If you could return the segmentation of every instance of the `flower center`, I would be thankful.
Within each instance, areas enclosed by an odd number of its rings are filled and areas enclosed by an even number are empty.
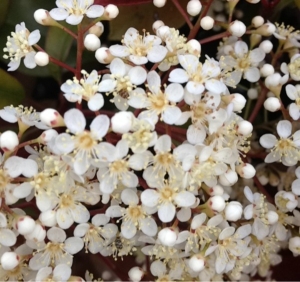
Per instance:
[[[92,136],[91,132],[85,131],[76,136],[76,147],[81,150],[85,150],[88,151],[92,149],[97,143]]]
[[[250,64],[249,59],[246,57],[242,58],[238,58],[237,61],[237,68],[241,70],[241,71],[245,71],[244,70],[249,68]]]
[[[161,199],[164,201],[171,201],[173,198],[175,194],[175,191],[170,187],[164,187],[160,192]]]
[[[74,206],[74,199],[72,195],[68,194],[63,194],[60,198],[60,208],[65,208]]]
[[[141,219],[144,218],[144,214],[141,206],[129,206],[126,211],[126,213],[127,217],[133,221],[134,222],[136,222]]]
[[[291,75],[295,75],[294,76],[299,78],[300,76],[300,57],[298,57],[298,58],[289,64],[288,67],[289,71]]]
[[[150,108],[156,112],[157,114],[161,114],[165,109],[168,104],[168,101],[163,93],[160,90],[160,93],[156,95],[149,93],[148,92],[149,98],[149,100],[151,104]]]
[[[46,189],[49,183],[49,176],[46,174],[42,172],[34,176],[34,180],[29,183],[35,188],[35,189],[38,193],[38,190]]]
[[[10,180],[10,179],[6,172],[2,169],[0,171],[0,193],[1,195],[4,191],[7,185],[9,184]]]
[[[125,172],[128,171],[128,165],[126,161],[124,160],[118,160],[114,162],[109,165],[110,172],[113,174],[120,174]]]

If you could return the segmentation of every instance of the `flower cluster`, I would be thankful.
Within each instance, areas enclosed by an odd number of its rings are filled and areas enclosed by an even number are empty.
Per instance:
[[[271,275],[271,268],[281,262],[280,249],[288,247],[296,257],[300,252],[300,214],[300,131],[297,122],[300,116],[300,86],[293,81],[300,81],[299,34],[294,28],[265,21],[261,16],[254,17],[248,29],[242,21],[232,19],[238,1],[228,1],[229,15],[222,23],[217,19],[215,24],[227,29],[216,36],[221,39],[216,56],[210,57],[201,53],[202,45],[215,39],[216,35],[200,41],[195,39],[199,29],[208,30],[214,27],[213,13],[223,11],[223,1],[208,1],[204,11],[200,0],[188,0],[186,11],[177,6],[191,30],[188,35],[157,20],[153,25],[153,34],[130,27],[119,44],[101,48],[99,37],[104,30],[100,20],[110,20],[117,16],[118,8],[111,4],[105,7],[94,4],[93,0],[59,0],[50,12],[40,9],[34,14],[38,23],[63,29],[77,40],[77,63],[75,68],[50,57],[37,43],[40,37],[39,31],[29,32],[23,23],[17,25],[6,45],[4,58],[10,59],[9,71],[17,69],[23,56],[27,68],[55,63],[73,73],[73,78],[64,82],[60,88],[66,101],[76,104],[62,113],[50,108],[36,111],[32,108],[7,106],[0,110],[0,117],[6,122],[18,124],[18,132],[7,130],[0,134],[0,224],[0,281],[85,281],[71,269],[77,253],[84,249],[87,254],[98,254],[103,263],[134,256],[136,264],[128,268],[128,276],[119,278],[137,281],[143,279],[161,281],[224,281],[249,280],[256,275],[268,279]],[[105,67],[89,71],[81,69],[83,47],[95,53],[96,60]],[[265,112],[281,112],[284,120],[270,121],[264,126],[253,122],[263,108]],[[39,132],[37,139],[24,141],[25,133],[30,127]],[[56,21],[63,21],[79,27],[76,34]],[[286,109],[281,99],[282,88],[291,101]],[[277,188],[274,199],[268,192],[268,184]],[[279,63],[278,57],[287,52],[288,61]],[[279,41],[277,49],[273,52],[272,35]],[[166,1],[154,0],[156,7],[162,7]],[[195,26],[186,14],[199,19]],[[92,276],[87,272],[86,281],[93,280]],[[249,84],[247,95],[242,91]],[[260,1],[246,0],[254,4]],[[278,168],[279,161],[283,168]]]

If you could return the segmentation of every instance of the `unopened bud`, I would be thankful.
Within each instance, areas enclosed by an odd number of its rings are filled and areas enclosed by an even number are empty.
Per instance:
[[[202,18],[200,22],[200,26],[205,30],[209,30],[213,28],[214,24],[214,20],[213,18],[209,16],[206,16]]]
[[[260,48],[267,54],[271,52],[273,48],[273,45],[271,41],[269,40],[265,40],[261,42],[259,46],[259,48]]]
[[[244,35],[246,31],[246,27],[244,23],[240,21],[236,20],[232,22],[229,27],[229,32],[234,36],[240,37]]]
[[[39,52],[36,53],[34,58],[35,62],[38,66],[45,66],[49,64],[49,55],[47,53],[39,51]]]
[[[19,263],[20,261],[20,257],[14,252],[4,252],[1,258],[1,265],[4,270],[11,270],[15,268]]]
[[[225,173],[219,176],[219,180],[220,184],[226,186],[230,186],[234,185],[237,181],[238,180],[238,176],[236,172],[230,169],[228,169]]]
[[[55,26],[59,25],[50,15],[48,11],[44,9],[39,9],[34,12],[34,18],[36,21],[38,23],[45,26]]]
[[[159,8],[164,7],[166,3],[166,0],[153,0],[153,5]]]
[[[90,34],[86,35],[86,36],[84,40],[84,45],[87,50],[91,51],[95,51],[100,48],[101,44],[100,39],[94,34]]]
[[[117,6],[113,4],[110,4],[106,6],[105,9],[105,14],[108,18],[109,19],[113,19],[117,17],[119,13],[119,10]]]
[[[95,56],[98,61],[99,62],[103,64],[109,64],[114,58],[111,54],[108,48],[106,47],[102,47],[100,48],[95,52]]]
[[[233,105],[233,111],[238,112],[240,112],[245,106],[247,100],[246,100],[244,96],[238,93],[234,93],[236,94],[224,95],[222,97],[222,101],[228,104],[232,103]]]
[[[250,164],[249,163],[245,163],[236,167],[236,170],[242,178],[249,179],[253,178],[255,175],[256,171],[254,167]]]
[[[130,269],[128,273],[129,279],[134,282],[140,282],[144,275],[144,271],[140,268],[138,267],[134,267]]]
[[[200,1],[198,0],[190,0],[187,5],[187,13],[192,16],[195,16],[199,14],[202,8],[202,5]]]
[[[267,24],[264,24],[258,28],[254,31],[253,32],[253,33],[257,33],[263,36],[271,36],[276,30],[276,28],[274,24],[270,23],[265,23]]]
[[[211,197],[208,202],[209,205],[212,210],[215,211],[220,212],[224,210],[225,206],[226,206],[225,201],[223,197],[218,195],[214,195],[216,196]]]
[[[243,212],[243,207],[240,202],[236,201],[232,201],[228,203],[225,209],[225,216],[226,220],[231,221],[235,221],[239,220],[242,216]]]
[[[263,25],[264,23],[264,18],[260,16],[257,16],[253,17],[252,21],[252,25],[256,28],[257,28]]]
[[[158,238],[161,242],[162,244],[166,246],[170,246],[170,247],[175,245],[177,238],[177,233],[171,228],[163,228],[158,234]]]
[[[238,123],[238,127],[237,132],[242,135],[245,136],[246,136],[252,133],[253,129],[253,125],[249,122],[245,120],[243,120]]]
[[[275,112],[277,111],[281,108],[281,104],[278,98],[274,97],[269,97],[269,99],[268,97],[264,103],[264,105],[265,109],[271,112]]]
[[[53,129],[49,129],[49,130],[44,131],[40,136],[41,143],[46,144],[52,140],[52,139],[57,137],[58,135],[57,131]]]
[[[195,272],[199,272],[203,270],[205,266],[204,264],[205,264],[204,258],[200,255],[193,255],[188,262],[189,267]]]
[[[64,121],[62,117],[56,110],[48,108],[48,109],[43,110],[40,114],[40,118],[42,122],[48,126],[53,127],[62,126],[64,125]]]
[[[104,30],[104,26],[103,26],[102,22],[97,22],[97,23],[90,28],[89,28],[88,32],[90,33],[88,34],[93,34],[98,37],[99,37],[103,34]]]
[[[132,112],[126,111],[120,111],[113,116],[111,120],[112,130],[113,132],[123,134],[129,132],[132,127],[134,119],[134,116]]]
[[[41,224],[36,224],[34,230],[30,233],[25,236],[27,240],[34,240],[36,242],[40,242],[44,241],[44,240],[46,236],[46,231]]]
[[[188,51],[189,53],[194,55],[198,57],[200,56],[201,52],[201,46],[198,40],[192,39],[188,41],[186,45],[187,45]]]
[[[8,131],[3,132],[0,137],[0,146],[2,150],[6,152],[8,151],[12,151],[16,148],[15,147],[19,145],[19,141],[18,137],[16,133],[10,130],[6,130]]]
[[[220,196],[224,194],[224,190],[222,186],[218,185],[214,185],[216,186],[211,187],[208,192],[209,195],[211,196],[220,195]]]
[[[260,70],[260,72],[262,77],[266,77],[270,75],[274,74],[275,71],[273,66],[270,64],[264,64]]]
[[[27,216],[22,216],[18,217],[16,222],[15,223],[15,228],[20,234],[25,235],[29,234],[29,233],[33,232],[34,229],[36,224],[35,223],[35,222],[31,217]]]
[[[278,214],[274,211],[268,211],[267,216],[267,217],[269,224],[273,225],[273,224],[277,223],[279,218]]]
[[[251,88],[247,91],[247,95],[249,99],[253,100],[258,98],[258,90],[254,88]]]
[[[163,21],[159,20],[158,20],[154,22],[152,26],[152,28],[155,34],[156,34],[156,33],[158,29],[159,28],[165,25]]]

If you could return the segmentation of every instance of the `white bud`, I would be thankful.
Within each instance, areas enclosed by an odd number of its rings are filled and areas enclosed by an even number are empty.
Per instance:
[[[34,12],[34,18],[36,21],[38,23],[42,25],[46,25],[47,20],[52,17],[49,16],[49,15],[47,10],[43,9],[39,9]]]
[[[46,236],[46,231],[41,224],[36,224],[34,230],[30,233],[26,235],[25,236],[27,240],[34,240],[36,242],[40,242],[44,241],[44,240]]]
[[[113,116],[111,120],[112,129],[115,133],[119,133],[121,134],[129,132],[132,127],[134,120],[135,117],[134,116],[132,112],[126,111],[120,111]]]
[[[236,20],[232,22],[229,27],[229,32],[234,36],[240,37],[244,35],[246,31],[246,27],[244,23],[238,20]]]
[[[109,19],[113,19],[117,17],[119,13],[119,10],[117,6],[113,4],[110,4],[106,6],[105,9],[105,13],[108,17]]]
[[[43,110],[40,114],[40,118],[42,122],[48,126],[52,127],[59,126],[62,124],[63,120],[61,116],[56,110],[48,108],[48,109]]]
[[[20,257],[14,252],[4,252],[1,258],[1,265],[4,270],[11,270],[15,268],[19,263],[20,261]]]
[[[273,24],[269,22],[265,24],[264,24],[258,28],[253,32],[256,33],[261,34],[263,36],[271,36],[276,30],[276,26]]]
[[[294,255],[299,255],[300,253],[300,237],[298,236],[296,237],[290,238],[289,243],[289,248],[291,252],[293,252]]]
[[[169,27],[165,25],[163,26],[162,26],[159,28],[158,28],[156,33],[158,37],[159,36],[161,38],[165,38],[166,36],[170,34],[170,27]]]
[[[29,233],[33,232],[34,229],[36,224],[35,223],[35,222],[31,217],[27,216],[22,216],[18,218],[15,224],[15,228],[20,234],[25,235],[29,234]]]
[[[243,207],[240,202],[236,201],[232,201],[228,203],[225,209],[225,216],[226,220],[231,221],[235,221],[239,220],[242,216],[243,212]]]
[[[226,186],[230,186],[234,185],[237,181],[238,180],[238,176],[236,172],[230,169],[228,169],[225,173],[219,176],[219,180],[220,184]]]
[[[214,185],[216,186],[211,187],[209,191],[208,192],[210,196],[218,195],[222,195],[224,194],[224,190],[222,186],[218,185]]]
[[[202,256],[200,255],[193,255],[188,262],[189,267],[195,272],[199,272],[203,270],[205,266],[205,262]]]
[[[281,104],[278,98],[274,97],[269,97],[269,99],[268,97],[264,103],[264,105],[265,109],[271,112],[275,112],[277,111],[281,108]]]
[[[219,212],[223,211],[225,207],[226,206],[225,201],[223,197],[219,195],[214,195],[216,196],[211,197],[208,202],[212,210]]]
[[[90,28],[89,28],[88,32],[91,34],[93,34],[98,37],[99,37],[103,34],[104,30],[104,26],[103,26],[102,22],[97,22],[97,23]]]
[[[243,95],[236,93],[234,94],[228,95],[234,98],[232,99],[231,103],[233,103],[233,111],[238,112],[239,112],[245,107],[246,101],[247,101]]]
[[[245,163],[236,167],[236,170],[242,178],[249,179],[253,178],[255,175],[256,171],[254,167],[250,164],[249,163]]]
[[[114,58],[111,54],[108,48],[106,47],[102,47],[98,49],[95,53],[95,57],[98,61],[99,62],[102,64],[109,64]]]
[[[260,16],[257,16],[253,17],[252,21],[252,25],[256,28],[257,28],[263,25],[264,23],[264,18]]]
[[[36,53],[34,58],[35,62],[38,66],[45,66],[49,64],[49,55],[47,53],[39,51],[39,52]]]
[[[260,0],[245,0],[248,2],[252,4],[255,4],[260,2]]]
[[[202,18],[200,22],[200,26],[205,30],[209,30],[213,28],[214,24],[214,20],[213,18],[209,16],[206,16]]]
[[[56,212],[52,210],[47,210],[49,211],[42,212],[39,217],[39,219],[44,226],[51,227],[55,226],[57,223],[56,216]]]
[[[201,46],[198,40],[192,39],[188,41],[186,45],[187,45],[187,48],[189,53],[199,57],[201,53]]]
[[[167,0],[153,0],[153,5],[159,8],[163,7],[164,5],[165,7],[166,1]]]
[[[247,95],[249,99],[253,100],[258,98],[258,90],[255,88],[251,88],[247,91]]]
[[[238,127],[237,132],[242,135],[246,136],[252,133],[253,129],[253,125],[249,122],[245,120],[243,120],[238,123]]]
[[[273,48],[273,45],[271,41],[269,40],[265,40],[261,42],[259,46],[259,48],[260,48],[267,54],[271,52]]]
[[[274,74],[275,71],[273,66],[270,64],[264,64],[260,70],[260,72],[262,77],[266,77],[270,75]]]
[[[144,275],[144,271],[140,268],[138,267],[134,267],[130,269],[128,273],[129,279],[134,282],[140,282]]]
[[[57,137],[58,135],[57,131],[53,129],[50,129],[45,131],[41,134],[40,139],[42,140],[43,144],[46,144],[52,140],[52,139]]]
[[[158,20],[154,22],[152,26],[152,28],[155,34],[156,34],[156,32],[158,29],[159,28],[165,25],[163,21],[159,20]]]
[[[15,147],[19,145],[19,141],[18,137],[16,133],[10,130],[6,130],[8,131],[3,132],[0,137],[0,146],[3,151],[12,151],[16,148]]]
[[[163,228],[163,229],[159,231],[158,235],[158,239],[160,240],[162,244],[166,246],[170,246],[170,247],[175,245],[177,238],[177,234],[173,229],[169,228]]]
[[[88,34],[88,36],[87,34],[84,40],[84,45],[87,50],[91,51],[95,51],[100,48],[101,44],[100,40],[96,35],[92,34]]]
[[[187,13],[192,16],[195,16],[199,14],[202,8],[202,5],[200,1],[198,0],[190,0],[187,5]]]
[[[278,222],[279,217],[277,213],[278,212],[272,211],[268,211],[267,216],[267,217],[269,224],[273,225],[274,224]]]

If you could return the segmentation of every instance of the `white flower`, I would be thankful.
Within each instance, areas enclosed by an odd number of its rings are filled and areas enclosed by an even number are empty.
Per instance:
[[[79,80],[74,77],[73,80],[69,80],[61,85],[61,90],[66,93],[64,95],[69,102],[76,102],[81,103],[82,99],[88,101],[88,106],[90,110],[95,111],[99,110],[104,104],[104,100],[102,94],[100,94],[98,89],[99,87],[100,76],[98,75],[96,70],[93,70],[89,75],[86,71],[82,70],[82,73],[84,77]]]
[[[120,58],[114,58],[109,67],[110,69],[111,75],[104,75],[102,80],[99,85],[98,91],[105,92],[109,94],[112,93],[114,97],[112,100],[115,104],[119,110],[127,110],[128,106],[128,101],[132,95],[134,95],[135,91],[141,91],[139,90],[135,90],[136,86],[144,83],[147,77],[147,73],[143,67],[137,66],[133,67],[129,65],[124,63]]]
[[[53,269],[50,267],[44,267],[39,270],[36,276],[36,281],[39,282],[45,281],[62,282],[67,282],[71,275],[71,267],[65,264],[59,264]]]
[[[108,130],[109,126],[109,118],[105,115],[100,115],[96,116],[90,125],[90,131],[85,131],[86,122],[85,118],[83,114],[80,110],[76,109],[71,109],[65,113],[64,118],[66,125],[71,133],[75,134],[75,136],[71,136],[71,135],[67,133],[63,133],[57,136],[55,140],[55,144],[58,149],[62,152],[67,154],[75,150],[74,163],[73,163],[75,172],[79,175],[84,174],[88,169],[93,159],[97,159],[99,152],[99,146],[98,142],[105,136]]]
[[[179,83],[187,83],[186,87],[187,91],[193,94],[197,95],[202,94],[205,89],[204,85],[207,81],[216,77],[220,74],[220,68],[218,62],[211,58],[207,58],[204,64],[200,63],[198,57],[193,55],[187,54],[185,55],[178,55],[178,59],[181,65],[185,69],[177,69],[173,70],[170,74],[169,81]],[[212,89],[208,89],[213,92],[217,92]],[[210,84],[211,86],[214,84]]]
[[[7,228],[7,221],[6,216],[2,213],[0,213],[0,241],[1,245],[6,246],[13,246],[16,242],[16,237],[15,233],[11,230]]]
[[[49,242],[37,250],[32,257],[29,262],[29,267],[33,270],[38,270],[44,267],[51,265],[55,266],[61,264],[66,264],[71,266],[73,261],[73,256],[71,255],[78,253],[83,247],[83,242],[81,238],[75,237],[71,237],[67,238],[65,231],[57,227],[51,227],[47,232],[47,237],[49,240]]]
[[[299,236],[295,236],[297,237],[290,238],[289,243],[289,248],[292,253],[293,251],[294,256],[298,256],[300,253],[300,238]]]
[[[162,40],[158,37],[150,34],[144,35],[140,35],[136,29],[131,27],[126,32],[122,41],[123,45],[114,45],[110,46],[109,50],[113,56],[123,58],[127,58],[136,65],[140,65],[145,64],[149,61],[155,63],[162,61],[165,57],[167,53],[166,47],[160,45]]]
[[[100,5],[92,5],[94,2],[94,0],[56,0],[56,4],[58,8],[55,8],[50,11],[50,16],[57,21],[66,20],[66,22],[72,25],[78,25],[82,20],[85,14],[89,18],[97,18],[102,16],[104,12],[104,7]]]
[[[291,192],[282,191],[278,191],[275,196],[275,201],[276,205],[281,211],[286,212],[292,212],[298,205],[298,200],[296,196]]]
[[[298,120],[300,116],[300,85],[297,85],[295,86],[291,84],[288,84],[286,87],[286,93],[289,98],[294,101],[296,102],[289,105],[289,113],[293,120]]]
[[[22,24],[17,24],[14,32],[11,33],[11,37],[8,35],[8,40],[3,51],[8,53],[8,55],[5,54],[4,57],[6,59],[10,59],[9,67],[8,71],[14,71],[19,67],[21,59],[24,57],[24,64],[27,68],[31,69],[37,67],[35,62],[34,57],[36,53],[32,47],[32,46],[38,42],[41,36],[39,30],[36,30],[30,33],[26,27],[24,22],[20,23]]]
[[[286,120],[278,122],[277,128],[277,132],[280,138],[279,141],[275,136],[271,134],[266,134],[261,137],[259,141],[262,146],[267,149],[271,149],[271,151],[266,157],[264,162],[269,163],[280,161],[287,166],[291,166],[295,165],[298,161],[300,156],[299,154],[300,138],[300,130],[296,131],[291,137],[292,131],[292,126],[290,122]]]

